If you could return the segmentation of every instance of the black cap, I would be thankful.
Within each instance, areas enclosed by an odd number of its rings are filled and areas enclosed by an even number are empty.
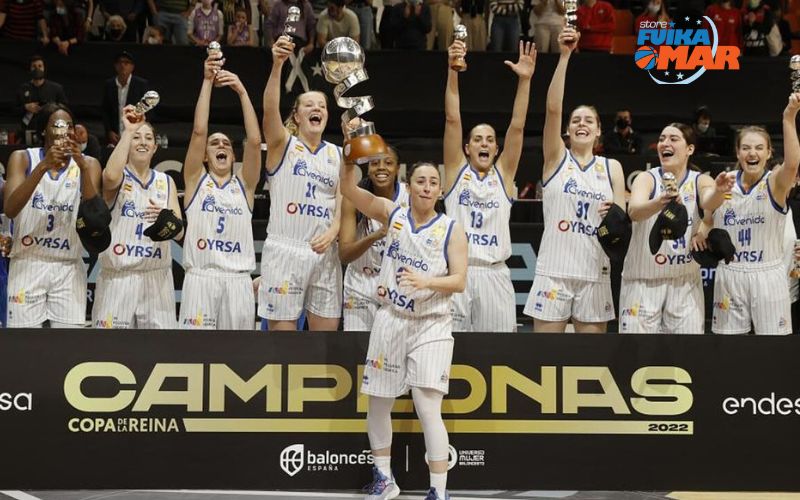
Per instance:
[[[673,240],[678,239],[684,236],[689,222],[687,208],[673,199],[661,212],[658,216],[649,236],[649,243],[651,254],[655,255],[664,240]]]
[[[111,214],[104,200],[99,195],[89,200],[84,200],[80,203],[76,225],[76,230],[85,249],[91,254],[97,254],[102,252],[110,245],[111,239],[111,234],[109,226],[111,221]]]
[[[131,63],[135,63],[135,60],[131,53],[126,50],[123,50],[117,54],[114,60],[115,63],[122,59],[128,59]]]
[[[730,263],[735,253],[735,247],[728,232],[719,228],[713,228],[709,233],[707,239],[707,249],[702,251],[693,251],[692,255],[694,259],[700,266],[711,268],[716,267],[719,261],[724,259],[726,263]]]
[[[632,231],[631,226],[631,222],[626,212],[616,204],[612,204],[608,212],[602,221],[597,231],[598,239],[604,251],[610,259],[622,258],[625,256],[630,242]]]

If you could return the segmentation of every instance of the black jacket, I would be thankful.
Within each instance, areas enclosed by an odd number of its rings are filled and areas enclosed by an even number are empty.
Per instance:
[[[103,120],[106,132],[112,131],[119,134],[119,113],[118,90],[115,82],[116,76],[105,81],[102,105],[103,116]],[[131,75],[127,97],[125,105],[130,104],[135,105],[149,89],[148,81],[135,75]]]

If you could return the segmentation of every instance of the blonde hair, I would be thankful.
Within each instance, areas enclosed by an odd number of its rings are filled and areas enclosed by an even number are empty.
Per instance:
[[[327,95],[320,91],[311,90],[311,91],[305,92],[297,96],[294,102],[291,110],[288,116],[284,122],[284,126],[291,135],[297,136],[299,132],[299,127],[297,122],[295,121],[294,116],[300,103],[301,98],[311,93],[318,93],[322,95],[327,103],[328,102]]]
[[[738,152],[741,145],[741,142],[744,136],[749,133],[754,133],[760,135],[765,139],[770,156],[769,156],[766,167],[767,169],[771,168],[770,160],[772,159],[773,153],[773,148],[770,135],[765,128],[758,126],[746,126],[738,130],[735,141],[735,152],[738,157]],[[737,157],[737,162],[736,166],[739,170],[742,168]]]

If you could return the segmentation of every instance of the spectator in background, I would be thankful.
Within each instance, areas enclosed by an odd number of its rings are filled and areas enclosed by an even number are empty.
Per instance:
[[[408,50],[425,50],[427,42],[427,34],[431,31],[432,27],[431,11],[428,5],[422,3],[422,0],[406,0],[393,6],[390,13],[391,17],[391,28],[393,32],[394,40],[394,48]]]
[[[379,24],[377,36],[380,44],[380,47],[384,49],[390,49],[394,48],[395,42],[395,34],[393,30],[391,19],[392,17],[391,13],[394,6],[405,0],[383,0],[383,9]]]
[[[75,10],[78,15],[79,22],[82,22],[84,33],[88,34],[91,26],[94,9],[94,0],[72,0],[72,5],[74,5]]]
[[[429,7],[431,15],[431,31],[428,32],[426,39],[426,46],[427,50],[431,50],[435,48],[440,51],[447,50],[453,39],[454,28],[453,19],[454,10],[450,3],[453,0],[424,0],[424,3]]]
[[[730,141],[724,134],[719,132],[712,124],[712,116],[708,107],[702,106],[695,111],[692,128],[696,136],[696,149],[695,154],[699,156],[709,156],[730,155],[733,150]]]
[[[783,11],[779,2],[773,8],[773,16],[781,37],[782,46],[779,55],[783,55],[788,54],[791,48],[791,44],[792,36],[790,24],[783,16]]]
[[[489,50],[496,51],[508,52],[517,50],[521,33],[520,13],[523,9],[523,4],[522,0],[490,0],[489,8],[493,16],[489,46]]]
[[[111,42],[129,42],[130,40],[126,38],[127,30],[127,25],[124,20],[120,15],[111,15],[105,25],[104,34],[104,41]]]
[[[307,54],[313,51],[314,47],[316,32],[316,19],[311,4],[308,0],[304,0],[296,4],[301,9],[301,16],[299,21],[295,25],[296,31],[291,35],[296,46],[301,48],[302,52]],[[273,4],[268,18],[266,23],[268,31],[270,34],[269,45],[274,44],[275,40],[282,35],[288,11],[289,6],[296,3],[289,0],[279,0]]]
[[[121,111],[128,104],[135,105],[148,89],[148,81],[134,75],[135,65],[133,56],[128,51],[123,51],[115,57],[114,66],[116,76],[106,81],[104,87],[103,100],[101,105],[107,143],[115,146],[119,140],[122,128]]]
[[[613,130],[605,133],[603,137],[603,150],[605,154],[640,154],[642,151],[642,137],[631,128],[632,116],[630,110],[626,109],[622,109],[617,111],[616,115],[615,126]]]
[[[246,10],[241,8],[236,9],[235,23],[228,26],[227,39],[228,45],[235,46],[247,46],[254,47],[257,45],[257,41],[255,32],[250,25]]]
[[[219,42],[222,38],[224,31],[224,19],[222,13],[211,0],[201,0],[194,8],[189,16],[188,21],[187,35],[192,44],[205,47],[212,41]]]
[[[769,49],[765,38],[772,28],[773,24],[773,17],[769,7],[763,0],[744,0],[742,9],[743,15],[743,26],[744,56],[769,56]]]
[[[34,41],[38,39],[46,46],[49,42],[47,26],[44,16],[44,5],[42,0],[0,0],[0,38],[12,40]]]
[[[692,127],[697,138],[710,137],[716,137],[716,132],[715,128],[711,126],[712,117],[709,108],[705,106],[700,106],[695,112]]]
[[[581,34],[578,48],[584,52],[604,52],[609,53],[611,50],[613,35],[615,28],[615,18],[614,9],[612,5],[604,0],[586,0],[577,10],[577,21],[578,29]]]
[[[240,9],[245,11],[245,17],[248,25],[251,25],[252,15],[252,9],[249,0],[220,0],[218,6],[223,15],[226,34],[230,26],[234,25],[237,21],[236,17],[237,13]]]
[[[367,0],[351,0],[347,6],[355,14],[359,21],[360,45],[366,50],[371,50],[377,48],[377,41],[375,31],[375,19],[371,1]]]
[[[530,20],[532,28],[532,34],[536,47],[538,53],[559,53],[558,40],[558,36],[561,31],[563,26],[565,9],[561,0],[532,0],[532,8],[530,16]]]
[[[719,45],[736,46],[743,50],[743,37],[742,14],[741,10],[733,6],[731,0],[719,0],[710,6],[705,10],[705,15],[712,19],[718,32],[719,39]]]
[[[142,41],[143,44],[154,45],[162,45],[164,42],[164,37],[163,30],[158,26],[148,26],[144,33]]]
[[[188,45],[188,24],[187,19],[192,9],[189,0],[147,0],[150,12],[153,17],[154,24],[160,27],[163,32],[165,41],[174,43],[178,45]]]
[[[35,55],[30,60],[30,72],[31,80],[21,85],[17,92],[17,110],[21,118],[23,131],[35,129],[35,117],[44,105],[51,103],[69,104],[63,88],[60,84],[46,79],[46,67],[42,56]],[[32,145],[30,141],[26,137],[26,143]]]
[[[458,5],[458,12],[461,17],[462,24],[466,27],[468,36],[465,42],[467,47],[467,51],[485,51],[487,47],[487,27],[486,22],[487,0],[461,0]]]
[[[107,26],[112,16],[120,16],[124,21],[126,25],[126,30],[121,41],[136,43],[138,35],[142,35],[144,31],[145,9],[145,0],[100,0],[98,7],[103,17],[105,25]],[[144,41],[144,37],[140,38]]]
[[[76,124],[74,128],[75,140],[78,144],[81,152],[85,155],[87,155],[99,160],[101,155],[101,147],[98,138],[94,135],[89,133],[86,127],[81,124]]]
[[[85,26],[74,6],[70,3],[66,3],[65,0],[55,0],[55,10],[49,21],[48,29],[51,42],[63,56],[69,55],[69,47],[85,41]]]
[[[668,22],[671,20],[667,11],[666,0],[650,0],[644,12],[637,16],[634,22],[633,31],[634,29],[634,35],[638,35],[640,28],[641,22]]]
[[[345,0],[329,0],[327,9],[319,15],[316,27],[317,39],[317,46],[321,48],[331,39],[344,36],[349,37],[358,42],[360,39],[360,25],[358,17],[351,10],[345,7]]]

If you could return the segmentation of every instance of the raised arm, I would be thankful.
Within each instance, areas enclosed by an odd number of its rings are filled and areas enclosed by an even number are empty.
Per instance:
[[[280,114],[280,94],[281,72],[283,65],[294,49],[294,44],[289,37],[284,35],[279,37],[271,48],[273,57],[272,66],[269,77],[263,96],[264,117],[262,122],[264,135],[267,146],[267,170],[271,173],[278,167],[289,139],[289,133],[284,126]]]
[[[768,181],[772,183],[770,187],[777,201],[784,203],[790,191],[794,185],[800,163],[800,142],[797,135],[796,118],[800,105],[800,93],[793,93],[789,98],[788,103],[783,113],[782,125],[783,129],[784,159],[783,163],[775,168]]]
[[[700,206],[704,213],[713,213],[725,200],[725,194],[730,192],[735,184],[736,172],[723,172],[719,173],[715,179],[705,174],[698,176],[697,183]]]
[[[193,198],[199,182],[205,170],[203,164],[205,158],[208,130],[209,110],[214,81],[217,73],[221,68],[224,61],[220,59],[218,55],[214,54],[206,59],[204,63],[203,80],[195,109],[193,127],[189,145],[187,149],[182,171],[185,185],[184,204],[188,204]]]
[[[343,196],[350,201],[354,208],[367,216],[380,222],[385,226],[387,224],[389,215],[396,205],[386,198],[378,197],[366,190],[357,186],[354,170],[355,170],[355,163],[343,163],[340,173],[340,180],[339,185]]]
[[[549,87],[546,102],[546,110],[545,123],[543,131],[543,149],[544,157],[543,180],[547,181],[554,173],[565,152],[565,146],[561,136],[563,103],[566,73],[571,53],[577,46],[580,34],[570,27],[566,27],[558,36],[558,41],[560,49],[560,57]]]
[[[115,198],[124,176],[124,168],[127,163],[132,139],[134,134],[144,122],[142,121],[134,123],[130,121],[134,114],[134,106],[128,105],[124,107],[122,112],[123,128],[119,141],[112,151],[102,175],[103,197],[107,203],[111,203]]]
[[[503,62],[518,76],[518,83],[512,113],[512,117],[504,139],[503,150],[497,163],[503,177],[509,188],[513,186],[513,182],[521,156],[524,136],[524,128],[529,105],[531,82],[535,69],[537,52],[534,43],[519,41],[519,57],[516,63],[507,60]]]
[[[445,172],[444,192],[448,192],[456,180],[459,170],[466,161],[463,149],[463,132],[460,111],[460,102],[458,76],[458,72],[450,68],[457,58],[465,56],[466,50],[464,42],[456,39],[448,49],[448,72],[445,95],[445,128],[443,142],[443,156]]]
[[[632,186],[630,199],[628,203],[628,213],[631,220],[635,222],[645,220],[658,213],[671,201],[672,197],[668,196],[663,191],[659,197],[651,199],[649,197],[655,186],[655,181],[652,175],[644,172],[636,177]]]
[[[244,145],[243,158],[243,167],[241,173],[248,201],[252,208],[255,191],[260,180],[261,170],[261,139],[257,115],[246,89],[236,74],[223,70],[218,75],[217,81],[223,86],[229,87],[236,92],[239,97],[242,109],[246,136]]]

